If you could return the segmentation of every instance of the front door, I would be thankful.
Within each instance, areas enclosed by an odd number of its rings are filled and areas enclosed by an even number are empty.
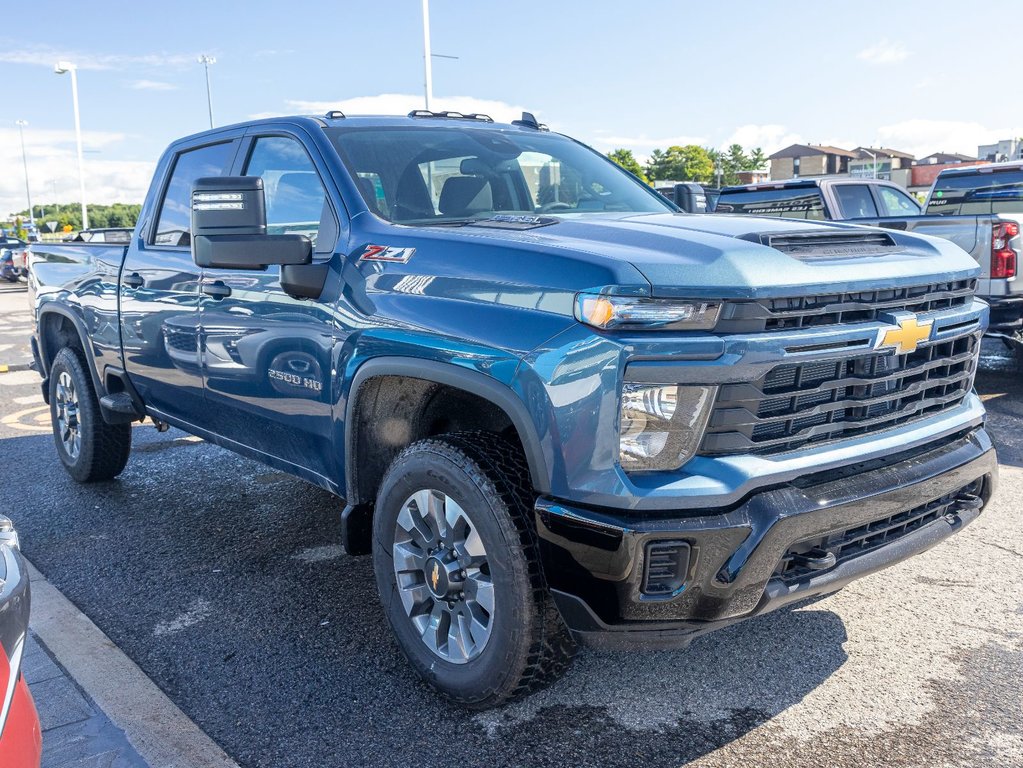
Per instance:
[[[336,460],[332,446],[331,355],[334,339],[333,310],[340,282],[340,257],[337,253],[339,218],[330,203],[324,185],[325,174],[295,135],[281,134],[248,136],[241,151],[240,173],[263,177],[268,234],[304,233],[314,240],[313,261],[332,264],[321,300],[300,300],[287,295],[280,286],[280,266],[271,266],[264,271],[203,269],[200,302],[200,340],[205,391],[213,432],[321,478],[333,477]]]

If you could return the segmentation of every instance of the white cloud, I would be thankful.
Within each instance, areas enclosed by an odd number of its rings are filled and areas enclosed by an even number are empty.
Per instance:
[[[806,143],[802,135],[792,131],[782,124],[746,124],[736,128],[728,138],[720,144],[720,148],[724,149],[733,144],[739,144],[748,150],[759,147],[768,155],[778,150],[796,143]]]
[[[131,82],[128,87],[134,90],[169,91],[178,89],[178,86],[167,82],[142,79]]]
[[[38,207],[41,203],[76,202],[79,198],[75,137],[73,131],[35,129],[30,126],[24,133],[33,204]],[[148,187],[155,163],[149,162],[108,159],[86,153],[84,159],[87,203],[142,202]],[[0,167],[12,171],[0,175],[0,218],[27,207],[20,141],[15,128],[0,128]],[[114,155],[127,137],[122,133],[85,131],[82,144],[88,149],[102,149],[104,155]]]
[[[169,53],[163,52],[143,55],[99,54],[73,50],[46,45],[18,44],[0,45],[0,63],[23,64],[52,68],[57,61],[66,60],[72,62],[81,70],[100,70],[123,69],[131,67],[144,67],[159,68],[172,67],[179,68],[195,64],[199,55],[194,53]]]
[[[1023,130],[1020,126],[1012,127],[990,128],[976,122],[939,120],[915,119],[880,127],[877,132],[879,140],[884,146],[908,152],[920,158],[935,152],[956,152],[974,156],[979,144],[993,143],[999,140],[1023,135]]]
[[[908,58],[910,53],[903,44],[896,41],[891,41],[886,38],[873,45],[863,49],[857,53],[857,58],[871,64],[882,65],[898,63]]]

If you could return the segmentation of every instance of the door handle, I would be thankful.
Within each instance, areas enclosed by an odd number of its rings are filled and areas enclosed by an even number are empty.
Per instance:
[[[220,279],[210,283],[203,283],[201,287],[201,292],[217,300],[221,300],[231,295],[232,291],[231,287],[227,285]]]
[[[133,289],[137,289],[143,286],[145,282],[143,278],[136,272],[134,272],[123,278],[123,284],[128,287]]]

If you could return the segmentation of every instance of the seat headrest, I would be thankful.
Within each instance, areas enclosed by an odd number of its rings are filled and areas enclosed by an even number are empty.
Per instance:
[[[458,215],[493,210],[492,192],[488,179],[476,176],[455,176],[446,180],[442,189],[438,206],[441,213]]]

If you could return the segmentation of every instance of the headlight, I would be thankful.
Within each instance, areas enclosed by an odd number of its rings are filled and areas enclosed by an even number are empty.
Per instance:
[[[604,329],[710,330],[715,326],[720,308],[719,303],[633,297],[578,294],[576,301],[576,319],[589,325]]]
[[[673,470],[682,466],[697,450],[710,414],[716,388],[700,386],[625,384],[622,392],[620,422],[620,465],[627,471],[660,470]]]

